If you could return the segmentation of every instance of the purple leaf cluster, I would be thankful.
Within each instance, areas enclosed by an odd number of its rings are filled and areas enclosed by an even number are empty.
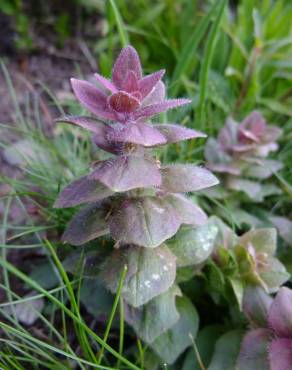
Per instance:
[[[228,118],[225,125],[219,132],[217,139],[211,138],[208,141],[205,148],[205,155],[207,162],[207,167],[213,171],[221,174],[222,182],[226,189],[245,192],[247,196],[256,201],[261,201],[265,196],[278,191],[274,186],[267,186],[260,181],[267,179],[274,173],[278,171],[282,168],[282,163],[278,161],[267,158],[270,152],[276,151],[279,148],[276,142],[282,131],[277,127],[268,125],[262,115],[257,111],[253,111],[240,123],[235,122],[232,118]]]
[[[165,99],[165,87],[161,79],[164,74],[163,70],[143,77],[139,56],[133,47],[127,46],[122,50],[113,67],[111,81],[95,73],[96,85],[85,81],[72,79],[72,88],[77,98],[86,109],[95,116],[67,116],[56,121],[72,124],[88,130],[93,134],[93,142],[101,149],[109,153],[110,158],[93,163],[90,173],[74,181],[63,189],[55,203],[55,207],[62,208],[85,205],[70,221],[63,235],[63,241],[75,245],[82,245],[98,237],[109,234],[114,240],[116,248],[105,262],[103,268],[103,279],[110,290],[115,291],[122,268],[126,263],[129,268],[123,289],[124,298],[131,305],[137,307],[169,289],[175,278],[175,257],[163,242],[175,235],[182,225],[198,226],[206,223],[207,215],[183,193],[195,191],[210,187],[218,183],[217,178],[208,170],[199,166],[184,164],[163,165],[154,156],[151,149],[158,146],[206,136],[202,133],[173,123],[151,124],[148,119],[158,113],[189,103],[188,99]]]
[[[273,300],[263,291],[259,289],[248,289],[244,298],[244,312],[253,327],[244,337],[241,346],[238,363],[240,370],[247,370],[259,369],[264,370],[292,370],[292,290],[283,286],[278,292],[274,300]]]

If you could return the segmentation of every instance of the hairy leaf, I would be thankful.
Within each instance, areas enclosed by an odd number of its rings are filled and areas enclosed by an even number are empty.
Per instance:
[[[179,216],[171,204],[162,198],[152,197],[148,196],[143,198],[136,198],[125,200],[118,210],[111,216],[109,223],[111,235],[116,240],[124,242],[124,243],[133,244],[150,248],[154,248],[158,246],[166,240],[173,236],[177,231],[181,223]]]
[[[207,135],[201,132],[182,126],[174,124],[159,124],[154,126],[156,129],[160,131],[167,140],[167,143],[174,143],[195,138],[204,137],[208,136]]]
[[[133,71],[139,80],[142,76],[142,70],[140,60],[138,55],[135,49],[130,46],[126,46],[128,47],[123,48],[118,57],[114,65],[112,72],[112,79],[115,85],[119,88],[121,88],[125,78],[127,75],[128,71]]]
[[[152,299],[144,306],[136,308],[126,305],[126,313],[125,317],[127,322],[132,326],[139,337],[147,343],[152,343],[156,338],[169,329],[179,320],[179,314],[176,308],[176,296],[181,296],[180,289],[175,284],[167,291]]]
[[[69,223],[62,237],[63,241],[77,246],[85,243],[100,236],[104,235],[108,233],[108,225],[106,219],[106,217],[109,211],[107,207],[105,207],[100,203],[97,203],[87,206],[77,213]]]
[[[72,77],[71,81],[72,87],[75,94],[79,101],[91,112],[97,116],[102,118],[111,120],[115,119],[115,115],[109,107],[107,103],[107,95],[97,87],[86,81],[79,80]]]
[[[55,120],[55,122],[66,123],[74,125],[79,127],[84,128],[96,134],[101,135],[103,134],[107,127],[108,126],[104,123],[93,118],[84,116],[65,116]]]
[[[198,206],[190,199],[182,195],[178,194],[172,194],[165,197],[173,206],[178,214],[181,220],[181,224],[200,225],[205,224],[207,220],[207,216],[202,209]]]
[[[206,260],[213,250],[215,243],[216,236],[218,231],[217,227],[211,223],[206,224],[195,228],[193,227],[187,227],[181,228],[175,236],[168,243],[170,250],[176,255],[177,259],[177,265],[180,267],[199,264]]]
[[[175,193],[196,191],[213,186],[219,183],[218,179],[209,171],[207,169],[189,164],[178,164],[176,165],[163,166],[161,170],[162,178],[162,183],[161,188],[166,191]]]
[[[275,332],[278,336],[287,337],[292,337],[292,290],[285,287],[282,287],[277,294],[275,299],[270,308],[269,313],[269,322]]]
[[[144,77],[138,82],[139,90],[142,96],[142,98],[146,97],[153,89],[163,76],[165,72],[166,71],[162,69],[162,70],[155,72],[145,77]]]
[[[159,103],[154,104],[145,106],[138,110],[134,113],[134,118],[137,119],[144,117],[150,117],[152,116],[180,106],[191,103],[191,100],[187,99],[183,99],[182,98],[178,99],[173,99],[165,100]]]
[[[99,181],[112,190],[116,192],[121,192],[137,188],[141,188],[155,186],[159,186],[161,182],[161,176],[157,165],[152,160],[136,156],[120,156],[113,159],[98,162],[89,176],[90,179],[98,180]]]
[[[201,360],[206,369],[209,364],[215,347],[215,343],[223,331],[223,327],[216,325],[206,326],[200,331],[196,340],[196,343]],[[198,361],[197,355],[196,354],[194,348],[190,348],[185,358],[182,370],[202,370],[202,368]]]
[[[273,340],[269,348],[269,355],[271,369],[267,368],[267,369],[276,370],[289,370],[291,369],[292,359],[292,339],[291,337],[289,338],[277,338]],[[254,369],[258,370],[260,368],[258,367]],[[265,370],[265,368],[262,369]]]
[[[215,350],[210,363],[208,370],[234,370],[236,367],[237,358],[239,353],[241,339],[242,337],[242,332],[238,330],[235,330],[228,332],[221,336],[217,341],[215,346]]]
[[[125,247],[118,250],[114,251],[112,255],[107,259],[102,267],[101,277],[110,290],[115,293],[119,282],[119,278],[125,265],[129,267],[124,283],[122,291],[124,299],[132,306],[138,307],[146,303],[152,299],[168,290],[174,283],[176,267],[175,260],[175,256],[171,253],[167,247],[163,245],[154,249],[135,247]]]
[[[74,181],[64,188],[59,195],[53,207],[60,208],[72,207],[80,204],[98,201],[110,196],[115,193],[102,184],[95,180],[90,180],[87,175]]]
[[[245,335],[241,344],[240,352],[238,360],[238,363],[240,370],[270,370],[268,359],[268,351],[270,336],[270,332],[266,329],[257,329],[249,332]]]
[[[130,123],[126,125],[114,126],[109,131],[108,135],[108,139],[116,142],[127,143],[131,143],[141,145],[148,147],[159,145],[166,143],[166,139],[163,134],[159,132],[159,130],[155,129],[157,128],[142,122],[133,122],[135,123]]]
[[[151,348],[162,358],[162,360],[168,364],[172,364],[184,350],[192,344],[190,335],[195,338],[197,334],[199,319],[198,314],[195,308],[191,302],[187,297],[183,296],[177,298],[177,309],[179,313],[180,318],[176,324],[171,328],[159,337],[151,344]]]

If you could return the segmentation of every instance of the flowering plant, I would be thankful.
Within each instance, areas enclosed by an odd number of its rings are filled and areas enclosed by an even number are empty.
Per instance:
[[[280,128],[273,126],[268,126],[264,118],[257,110],[250,114],[240,123],[235,122],[232,118],[227,119],[225,126],[220,131],[217,140],[213,138],[209,138],[205,148],[205,155],[207,162],[207,167],[212,170],[221,174],[222,186],[226,189],[243,192],[251,199],[255,201],[262,201],[265,196],[275,193],[278,193],[280,189],[270,184],[263,184],[262,180],[268,179],[271,175],[282,168],[282,163],[278,161],[267,158],[270,152],[277,150],[278,146],[276,142],[281,133]]]
[[[278,291],[282,284],[288,281],[290,276],[285,267],[279,260],[276,255],[277,243],[277,233],[275,228],[267,228],[253,229],[239,236],[219,219],[215,216],[211,216],[209,223],[215,225],[218,231],[212,256],[207,272],[210,283],[214,274],[220,275],[222,284],[210,287],[228,301],[232,300],[230,293],[231,290],[238,303],[240,309],[242,306],[242,300],[245,289],[250,286],[259,286],[264,289],[267,293],[273,293]]]
[[[253,328],[244,336],[241,346],[238,363],[241,370],[251,370],[255,369],[268,370],[288,370],[292,368],[292,291],[286,287],[282,287],[278,292],[274,300],[266,294],[263,290],[251,288],[246,293],[244,300],[244,311]]]
[[[196,313],[195,309],[185,296],[176,301],[175,297],[182,294],[175,284],[176,267],[202,263],[212,251],[212,243],[216,235],[216,227],[208,228],[207,217],[203,210],[183,193],[197,191],[217,184],[218,180],[210,171],[202,167],[189,164],[162,165],[152,154],[151,149],[159,146],[207,136],[200,132],[171,123],[151,125],[148,119],[158,113],[189,103],[188,99],[173,99],[169,100],[165,98],[165,87],[161,79],[165,71],[160,71],[143,77],[140,61],[137,53],[133,47],[127,46],[120,53],[113,68],[111,81],[97,74],[95,75],[98,86],[85,81],[71,79],[72,86],[77,99],[98,118],[79,116],[63,117],[57,122],[66,122],[87,129],[93,133],[93,141],[97,146],[110,154],[110,158],[92,164],[92,169],[89,174],[74,181],[63,189],[55,203],[55,207],[62,208],[86,204],[72,219],[64,232],[63,241],[75,245],[82,245],[101,236],[110,235],[115,242],[114,248],[101,264],[99,277],[113,293],[117,291],[121,274],[125,265],[129,268],[122,287],[122,295],[127,305],[126,319],[146,342],[153,343],[153,348],[168,362],[173,362],[180,353],[191,343],[187,334],[179,340],[171,354],[165,353],[159,344],[159,337],[175,325],[186,325],[187,321],[194,336],[197,329]],[[187,232],[190,243],[184,246],[189,258],[187,263],[176,246],[169,247],[166,242],[177,233],[182,225],[188,225]],[[208,234],[208,247],[201,256],[199,250],[207,247],[200,242],[202,233]],[[156,312],[156,323],[149,328],[148,319],[152,318],[151,312]],[[199,230],[202,224],[205,231]],[[169,308],[167,314],[163,307]]]

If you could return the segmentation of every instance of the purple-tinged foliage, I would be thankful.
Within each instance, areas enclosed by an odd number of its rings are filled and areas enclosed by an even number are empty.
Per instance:
[[[88,176],[84,176],[74,181],[63,189],[54,205],[57,208],[63,208],[72,207],[81,204],[95,202],[107,198],[115,193],[107,187],[102,184],[103,183],[98,183],[94,180],[90,180]]]
[[[72,88],[77,98],[88,110],[99,118],[126,123],[142,118],[150,117],[154,115],[190,102],[188,99],[177,99],[165,100],[164,93],[165,89],[160,81],[165,71],[163,70],[144,77],[142,75],[142,70],[138,54],[134,48],[128,46],[122,50],[112,70],[112,81],[106,79],[98,74],[94,74],[101,88],[98,87],[86,81],[71,79]],[[152,99],[152,94],[155,99]]]
[[[274,186],[272,187],[261,183],[261,181],[267,179],[282,168],[282,163],[278,161],[267,158],[270,152],[276,151],[278,147],[276,142],[281,133],[280,129],[274,126],[268,126],[262,115],[255,110],[240,123],[235,122],[232,118],[227,119],[225,126],[220,131],[217,140],[210,138],[207,143],[205,149],[205,155],[207,162],[207,167],[211,170],[221,174],[221,178],[224,188],[236,191],[243,191],[247,196],[255,201],[261,201],[264,197],[280,190]]]
[[[292,370],[292,290],[282,286],[272,303],[264,304],[264,311],[263,308],[263,298],[264,292],[260,291],[249,292],[247,297],[245,298],[248,309],[244,311],[249,321],[251,316],[256,317],[262,316],[266,325],[248,332],[243,339],[238,360],[238,365],[241,370],[251,370],[255,369],[268,370]],[[268,296],[264,298],[265,303],[270,300]],[[249,303],[250,299],[258,303]],[[260,299],[259,295],[263,296]]]
[[[118,286],[121,273],[127,264],[128,269],[122,290],[123,297],[129,306],[127,319],[146,341],[160,343],[160,337],[175,324],[183,325],[190,320],[187,316],[193,313],[188,304],[182,315],[175,307],[178,288],[174,289],[177,261],[179,266],[194,265],[204,262],[212,250],[217,229],[213,227],[208,235],[209,226],[204,229],[207,217],[203,210],[189,198],[182,193],[197,191],[218,184],[217,178],[207,169],[189,164],[162,165],[151,153],[151,149],[163,145],[207,136],[203,133],[173,123],[151,124],[149,118],[157,114],[190,102],[186,99],[165,99],[165,87],[161,79],[164,73],[162,70],[144,77],[137,52],[130,45],[122,50],[113,68],[111,81],[95,73],[98,86],[85,81],[71,79],[72,87],[77,99],[97,118],[80,116],[67,116],[58,120],[86,129],[93,134],[93,143],[110,154],[110,158],[100,161],[94,162],[88,175],[74,181],[63,189],[54,206],[62,208],[88,203],[70,221],[63,236],[63,241],[75,245],[82,245],[100,236],[108,234],[114,240],[116,249],[112,250],[112,244],[106,242],[108,255],[100,267],[100,276],[108,288],[114,293]],[[180,252],[176,249],[174,254],[167,245],[167,240],[173,237],[182,225],[188,225],[188,241],[184,238],[186,249],[183,253],[184,261],[179,261]],[[147,329],[143,320],[145,314],[150,320],[153,311],[162,317],[157,317],[157,324]],[[188,337],[183,339],[172,356],[174,360],[183,349],[191,343]],[[170,321],[164,314],[166,305],[169,305]],[[197,318],[192,318],[195,323],[193,331],[197,330]],[[192,261],[185,261],[189,257]]]

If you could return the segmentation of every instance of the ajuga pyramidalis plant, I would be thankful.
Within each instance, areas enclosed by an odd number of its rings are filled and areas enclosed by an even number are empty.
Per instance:
[[[250,287],[245,293],[244,300],[243,310],[252,328],[247,332],[242,341],[238,361],[238,365],[241,370],[254,370],[258,369],[265,370],[292,370],[292,292],[289,288],[285,287],[280,288],[274,300],[270,297],[262,289]]]
[[[227,296],[231,288],[238,302],[240,308],[242,305],[242,295],[246,288],[250,286],[257,286],[262,288],[268,293],[274,293],[278,291],[281,286],[289,280],[290,275],[284,266],[276,256],[277,244],[277,233],[275,228],[265,228],[253,229],[239,236],[219,219],[215,216],[211,216],[209,223],[214,223],[217,227],[218,231],[212,256],[212,263],[209,263],[209,274],[214,274],[214,268],[218,273],[218,266],[224,282],[220,287],[218,293],[229,300]]]
[[[71,79],[72,87],[77,98],[96,118],[80,116],[64,117],[58,120],[84,128],[93,133],[93,141],[99,148],[111,154],[110,158],[93,163],[89,174],[76,180],[62,190],[55,204],[57,208],[71,207],[83,204],[88,204],[78,212],[69,223],[63,235],[63,241],[76,246],[82,245],[100,236],[109,235],[115,242],[114,248],[101,264],[100,276],[107,287],[115,294],[124,264],[129,267],[122,291],[122,295],[127,305],[126,319],[134,328],[140,337],[149,343],[156,343],[153,347],[167,362],[173,362],[176,358],[191,342],[187,334],[185,339],[178,331],[177,349],[170,354],[165,352],[165,348],[160,350],[159,336],[175,325],[190,325],[194,335],[198,325],[194,323],[196,311],[188,300],[183,296],[177,303],[175,297],[182,294],[175,284],[176,274],[176,265],[185,266],[203,262],[211,252],[211,240],[215,240],[216,228],[205,226],[205,230],[195,229],[207,222],[207,215],[183,193],[197,191],[218,184],[217,178],[207,169],[190,164],[163,165],[153,156],[152,149],[158,146],[179,142],[185,140],[206,137],[203,133],[175,124],[150,124],[149,118],[166,110],[190,103],[187,99],[165,99],[165,87],[161,79],[164,73],[162,70],[143,77],[140,61],[136,50],[129,45],[122,50],[113,67],[111,81],[95,73],[96,85],[83,80]],[[189,261],[180,262],[183,258],[176,247],[168,248],[167,241],[175,235],[183,224],[187,226],[186,232],[198,243],[191,245],[187,245]],[[185,313],[190,313],[188,318],[183,317]]]
[[[209,138],[205,148],[205,155],[208,168],[220,174],[221,186],[221,190],[224,186],[222,196],[226,197],[226,190],[237,191],[243,191],[252,201],[262,201],[265,196],[275,193],[279,193],[280,189],[273,185],[262,182],[282,168],[282,163],[278,161],[267,158],[270,152],[277,150],[278,146],[276,142],[282,131],[277,127],[268,125],[263,117],[257,110],[251,113],[240,123],[235,122],[232,118],[228,118],[225,125],[220,131],[217,140],[213,138]]]

